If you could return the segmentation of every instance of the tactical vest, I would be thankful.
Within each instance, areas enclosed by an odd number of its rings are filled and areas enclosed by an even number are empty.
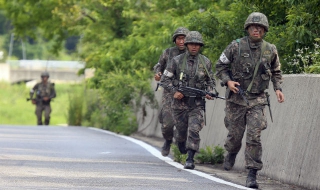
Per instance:
[[[259,94],[263,92],[269,87],[269,83],[272,74],[270,70],[271,66],[272,49],[270,43],[263,40],[261,44],[260,50],[255,50],[260,52],[260,57],[257,63],[255,63],[248,41],[248,37],[244,37],[244,38],[236,40],[239,46],[238,53],[237,61],[231,64],[231,69],[234,80],[240,83],[240,86],[249,93]]]
[[[187,53],[183,54],[182,55],[182,64],[179,64],[178,70],[177,73],[179,78],[178,78],[183,84],[184,85],[195,88],[203,90],[206,90],[206,77],[208,77],[211,79],[210,77],[204,61],[205,57],[203,55],[199,54],[198,55],[196,58],[197,59],[196,61],[197,65],[196,66],[196,70],[194,76],[191,76],[191,71],[187,67]]]
[[[46,86],[41,82],[40,84],[39,82],[38,91],[38,92],[41,97],[45,97],[45,96],[49,97],[51,93],[51,91],[52,85],[49,81]]]

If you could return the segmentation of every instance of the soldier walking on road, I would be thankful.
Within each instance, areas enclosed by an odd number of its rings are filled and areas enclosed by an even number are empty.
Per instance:
[[[225,143],[225,147],[228,153],[225,159],[224,166],[225,170],[230,170],[234,165],[237,154],[241,147],[242,139],[247,126],[247,132],[245,153],[246,167],[249,171],[245,186],[252,188],[258,188],[256,177],[257,171],[262,169],[263,165],[261,159],[262,153],[261,138],[261,131],[267,128],[267,120],[265,114],[265,107],[268,103],[268,94],[264,91],[268,89],[270,78],[273,84],[273,87],[279,103],[284,102],[284,95],[281,88],[282,78],[278,53],[275,45],[269,43],[263,40],[264,37],[269,28],[267,17],[263,13],[255,12],[249,15],[244,25],[244,29],[247,31],[248,35],[240,39],[233,41],[222,53],[216,65],[217,76],[227,88],[226,93],[225,126],[229,132]],[[244,91],[244,96],[241,97],[239,88]]]
[[[31,90],[30,93],[30,99],[32,100],[32,104],[36,104],[36,109],[35,113],[37,117],[37,122],[38,126],[43,124],[42,119],[42,114],[44,110],[45,119],[44,124],[49,126],[50,120],[51,107],[50,104],[51,100],[56,97],[56,91],[55,93],[54,83],[52,83],[48,81],[49,77],[49,73],[44,71],[41,75],[41,82],[36,84]],[[33,99],[34,93],[36,93],[36,97],[34,98]]]
[[[174,122],[171,109],[171,103],[173,98],[173,94],[164,88],[162,99],[162,107],[159,114],[159,120],[162,125],[161,129],[163,137],[165,141],[161,152],[163,156],[167,156],[170,151],[170,145],[171,145],[174,133]],[[179,27],[174,33],[171,40],[175,43],[175,46],[170,48],[166,49],[160,57],[158,63],[154,67],[155,73],[154,77],[156,81],[160,81],[161,76],[170,60],[174,57],[183,53],[187,50],[184,45],[185,38],[189,30],[183,27]]]
[[[204,44],[200,33],[196,31],[190,31],[186,37],[185,44],[187,48],[187,52],[173,58],[165,70],[161,81],[165,89],[172,93],[174,98],[173,101],[172,106],[176,129],[177,129],[176,139],[180,152],[184,154],[188,153],[188,157],[185,166],[186,169],[194,169],[194,153],[199,150],[200,137],[199,133],[205,123],[204,119],[205,113],[205,100],[202,96],[198,98],[194,97],[189,97],[185,96],[178,90],[180,85],[196,88],[202,90],[206,90],[213,93],[213,90],[215,86],[215,81],[213,77],[212,66],[211,61],[206,57],[199,53],[200,49]],[[206,99],[214,99],[210,96],[206,95]]]

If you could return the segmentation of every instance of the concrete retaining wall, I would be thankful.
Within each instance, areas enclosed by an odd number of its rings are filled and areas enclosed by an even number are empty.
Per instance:
[[[0,63],[0,81],[5,81],[11,83],[23,82],[27,81],[36,80],[41,80],[40,76],[43,71],[47,70],[50,74],[50,80],[54,82],[77,82],[75,83],[81,82],[85,79],[90,78],[94,75],[95,69],[86,68],[84,75],[79,76],[78,73],[79,69],[83,68],[84,64],[74,61],[53,61],[31,60],[17,60],[15,61],[9,60],[8,63]]]
[[[9,81],[10,79],[10,66],[6,64],[2,63],[0,63],[0,81]]]
[[[262,136],[263,154],[262,158],[264,165],[263,169],[259,173],[281,181],[287,183],[299,185],[311,189],[320,189],[320,139],[320,103],[319,99],[320,89],[320,75],[285,75],[284,79],[283,91],[285,95],[285,102],[281,104],[277,102],[274,91],[269,89],[273,118],[274,122],[272,123],[266,106],[266,111],[268,118],[268,128],[262,132]],[[201,148],[213,145],[223,145],[227,135],[227,131],[224,125],[224,112],[225,102],[222,100],[207,101],[207,109],[206,118],[207,124],[201,132]],[[159,123],[157,118],[158,110],[145,106],[144,117],[141,110],[137,113],[139,124],[139,131],[148,136],[153,136],[162,137]],[[243,142],[243,146],[236,160],[235,169],[244,170],[245,163],[244,158],[244,154],[245,136]],[[224,95],[225,89],[218,87],[219,94]],[[157,99],[161,100],[161,92],[156,92]],[[151,84],[155,87],[155,81]]]
[[[41,80],[40,75],[41,77],[41,73],[45,70],[34,70],[24,69],[18,68],[20,69],[10,69],[10,82],[13,83],[20,81],[27,80]],[[83,81],[84,77],[83,75],[79,76],[77,74],[77,70],[51,70],[47,71],[50,73],[50,80],[55,82],[60,81],[66,81],[70,82],[71,81],[75,82],[79,82]]]

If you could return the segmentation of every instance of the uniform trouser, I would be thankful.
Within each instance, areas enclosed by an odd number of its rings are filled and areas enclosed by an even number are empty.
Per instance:
[[[197,151],[199,150],[200,138],[199,132],[200,132],[204,125],[204,109],[201,107],[196,107],[192,109],[173,109],[173,112],[177,131],[176,136],[176,141],[179,142],[185,142],[186,140],[186,146],[187,150],[192,150]]]
[[[35,113],[37,117],[37,123],[38,125],[42,125],[43,124],[42,119],[42,114],[44,110],[45,120],[45,125],[49,125],[50,119],[51,108],[50,104],[48,105],[44,105],[40,104],[36,106],[36,110]]]
[[[226,107],[225,111],[226,115],[225,120],[225,125],[228,131],[228,135],[224,145],[226,149],[229,153],[238,153],[241,147],[242,139],[247,126],[247,132],[245,153],[246,169],[254,169],[261,170],[263,166],[261,159],[262,155],[262,149],[260,135],[261,137],[261,131],[267,128],[267,121],[264,109],[265,105],[258,105],[253,107],[249,107],[243,106],[230,102],[226,102]]]
[[[174,121],[171,107],[171,103],[173,95],[170,93],[164,92],[163,95],[162,103],[162,107],[159,114],[159,121],[162,125],[161,128],[162,134],[164,139],[168,140],[172,140],[173,139],[174,131],[174,125],[175,125]]]

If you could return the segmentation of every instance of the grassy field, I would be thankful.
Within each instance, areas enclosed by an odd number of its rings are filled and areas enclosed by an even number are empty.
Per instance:
[[[30,102],[31,101],[27,102],[26,99],[29,95],[30,88],[26,87],[26,85],[11,85],[7,83],[1,82],[0,83],[0,124],[21,125],[36,125],[35,105]],[[56,84],[55,87],[57,93],[57,97],[51,102],[52,109],[50,125],[67,124],[67,111],[69,103],[69,92],[81,91],[82,85],[62,84]]]

